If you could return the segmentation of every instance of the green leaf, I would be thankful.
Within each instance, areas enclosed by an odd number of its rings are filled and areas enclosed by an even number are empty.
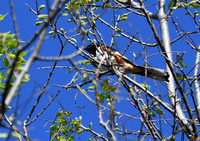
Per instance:
[[[0,85],[2,81],[5,77],[6,76],[4,72],[1,72],[0,75]]]
[[[28,82],[30,79],[30,75],[29,74],[25,74],[25,75],[22,80],[23,83]]]
[[[38,15],[38,20],[43,20],[47,18],[49,16],[45,14],[41,14],[43,15]]]
[[[21,66],[26,63],[26,60],[22,57],[19,56],[15,66],[16,68],[20,69]]]
[[[64,111],[60,111],[56,113],[56,116],[59,117],[62,115],[65,116],[69,116],[73,113],[71,112],[70,112],[66,111],[68,112]]]
[[[68,141],[71,141],[75,139],[75,138],[72,134],[68,139]]]
[[[39,5],[38,11],[42,10],[45,6],[46,5],[41,5],[40,7]]]
[[[195,0],[188,3],[188,5],[194,9],[196,9],[200,7],[200,3],[199,5]]]
[[[12,136],[16,138],[20,138],[21,140],[22,136],[22,135],[16,132],[14,132],[13,131]]]
[[[9,49],[13,49],[17,47],[18,45],[18,43],[16,39],[11,39],[13,40],[8,40],[6,43],[6,47]]]
[[[72,20],[73,19],[68,19],[67,22],[71,22]]]
[[[170,98],[168,99],[175,98],[175,96],[176,95],[172,94],[168,97]]]
[[[80,22],[81,26],[84,26],[88,24],[82,20]]]
[[[82,94],[86,94],[86,90],[85,89],[81,89],[80,87],[80,91]]]
[[[176,102],[180,103],[181,102],[181,98],[179,98],[179,100],[178,98]]]
[[[151,116],[156,117],[156,114],[155,113],[151,111],[150,114]]]
[[[111,49],[115,44],[115,42],[112,42],[111,45]]]
[[[176,56],[178,60],[179,58],[179,61],[183,61],[183,58],[178,54]]]
[[[156,109],[153,110],[160,115],[164,115],[164,113],[162,109],[160,107],[156,106]]]
[[[11,53],[12,52],[8,52],[8,55],[11,60],[15,60],[13,59],[17,56],[16,55]]]
[[[82,15],[80,15],[80,19],[83,20],[87,20],[87,17]]]
[[[121,129],[118,128],[116,128],[112,131],[119,131]]]
[[[92,81],[95,86],[97,86],[97,81],[96,80],[92,80]]]
[[[68,13],[63,13],[62,16],[68,16]]]
[[[19,56],[19,57],[24,58],[24,57],[28,52],[29,51],[24,51],[20,53]]]
[[[80,3],[78,2],[72,2],[72,0],[71,1],[71,3],[70,3],[72,7],[72,9],[75,9],[73,10],[78,11],[80,8]]]
[[[118,34],[116,35],[114,36],[116,37],[120,37],[122,35]]]
[[[44,21],[40,21],[38,22],[37,22],[33,25],[37,26],[43,23],[44,23]]]
[[[10,65],[9,60],[8,62],[7,58],[4,58],[3,65],[8,68]]]
[[[107,92],[104,96],[106,100],[110,102],[111,100],[111,95],[108,93]]]
[[[180,61],[179,60],[180,65],[185,68],[189,68],[188,67],[184,62]]]
[[[92,11],[97,10],[97,7],[95,6],[91,9]]]
[[[194,12],[194,17],[198,16],[199,15],[197,11]]]
[[[117,32],[120,33],[123,31],[119,28],[116,28]]]
[[[183,75],[177,74],[178,79],[182,81],[186,81],[187,80]]]
[[[89,89],[93,89],[97,86],[94,85],[91,85],[87,88]]]
[[[107,105],[109,107],[111,107],[112,106],[110,102],[108,102]]]
[[[62,111],[62,115],[65,116],[69,116],[73,113],[71,112],[70,112]]]
[[[81,0],[82,5],[83,4],[87,4],[89,0]]]
[[[89,123],[89,128],[92,129],[92,122]]]
[[[168,8],[169,10],[174,2],[174,0],[170,0],[170,2],[168,4]]]
[[[67,136],[69,135],[68,127],[63,127],[61,130],[62,133]]]
[[[0,138],[7,138],[8,137],[8,133],[0,133]]]
[[[182,7],[182,5],[178,3],[173,7],[173,9],[177,9]]]
[[[5,84],[1,84],[0,86],[0,90],[4,90],[6,85]]]
[[[60,111],[56,113],[56,116],[59,117],[61,116],[63,111]]]
[[[103,82],[101,83],[101,87],[104,91],[108,91],[109,85],[109,79],[107,79],[103,80]]]
[[[78,41],[74,38],[70,38],[71,41],[76,42]]]
[[[49,34],[54,34],[56,32],[54,31],[49,31]]]
[[[60,127],[54,124],[49,128],[53,131],[56,132],[57,132],[59,128]]]
[[[104,2],[101,7],[103,8],[101,9],[108,8],[112,7],[112,3],[108,2]]]
[[[122,17],[121,15],[119,21],[123,21],[127,19],[128,17],[128,15],[127,14],[123,14]]]
[[[64,126],[68,124],[68,121],[64,118],[60,116],[59,118],[58,116],[58,123],[59,123]]]
[[[11,32],[8,32],[3,34],[7,34],[7,39],[9,40],[13,38],[14,38],[15,34],[8,34]]]
[[[104,103],[104,96],[100,91],[97,96],[98,96],[98,100],[100,103]]]
[[[65,10],[68,10],[66,11],[70,10],[70,8],[68,4],[65,4]]]
[[[0,13],[0,21],[2,21],[7,15],[8,14],[2,15]]]
[[[61,136],[57,136],[56,139],[58,141],[68,141],[65,137]]]
[[[114,86],[110,86],[108,90],[111,94],[113,92],[118,88]]]
[[[141,84],[145,89],[150,90],[151,86],[150,86],[146,84]]]
[[[102,0],[94,0],[94,2],[100,2]]]
[[[96,15],[94,19],[95,21],[101,16],[99,14],[97,16]]]

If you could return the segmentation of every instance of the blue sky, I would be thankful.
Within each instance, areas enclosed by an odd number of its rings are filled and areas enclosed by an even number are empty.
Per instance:
[[[83,117],[82,124],[88,127],[91,120],[95,131],[100,132],[102,128],[98,123],[98,117],[96,113],[97,109],[95,105],[90,103],[83,95],[79,93],[76,100],[74,101],[77,90],[66,90],[64,89],[53,86],[53,84],[66,85],[71,79],[75,72],[68,73],[68,69],[56,69],[48,86],[46,92],[42,98],[33,116],[37,115],[56,93],[60,89],[61,91],[58,96],[51,105],[30,127],[29,137],[33,139],[44,140],[49,140],[49,127],[52,123],[46,121],[53,121],[57,112],[62,109],[60,102],[66,111],[73,111],[72,118],[81,116]],[[17,118],[23,122],[27,116],[44,84],[45,84],[51,69],[37,69],[40,67],[47,67],[52,66],[55,62],[39,61],[35,61],[29,71],[30,77],[30,81],[27,83],[20,89],[21,95],[13,100],[11,111],[8,111],[8,115],[17,109]],[[34,26],[34,24],[37,20],[37,16],[31,12],[25,4],[26,3],[35,10],[35,1],[19,0],[21,1],[13,0],[14,2],[21,40],[27,42],[39,27]],[[123,27],[133,34],[139,29],[138,39],[141,35],[142,40],[146,41],[152,33],[144,17],[136,16],[134,14],[128,16],[128,21],[119,23],[119,26]],[[48,34],[40,52],[40,56],[57,56],[60,50],[61,46],[58,40],[49,35]],[[194,64],[194,60],[196,51],[191,50],[189,46],[182,40],[180,42],[172,44],[172,51],[188,51],[184,56],[184,60],[189,68],[183,70],[187,73]],[[0,22],[0,32],[9,32],[14,33],[14,30],[12,22],[10,9],[8,1],[2,1],[0,6],[1,12],[0,14],[8,14],[4,20]],[[119,98],[116,105],[116,109],[124,113],[131,115],[135,115],[134,107],[131,111],[128,107],[131,107],[129,103],[124,99],[130,98],[127,92],[123,88],[119,94]],[[174,19],[179,21],[182,27],[186,31],[191,31],[196,30],[194,25],[190,18],[184,17],[185,18],[180,17],[185,15],[185,11],[181,9],[174,12]],[[110,45],[110,40],[112,36],[111,30],[100,22],[97,22],[100,31],[107,45]],[[148,62],[151,66],[165,69],[165,65],[163,57],[160,55],[156,55],[149,58]],[[130,60],[133,60],[133,52],[140,53],[143,51],[142,46],[136,43],[132,43],[132,44],[125,54]],[[71,23],[66,22],[67,18],[63,17],[58,21],[58,26],[63,28],[69,33],[66,35],[75,34],[70,32],[74,25]],[[122,37],[116,37],[116,44],[115,48],[122,52],[130,41]],[[126,118],[127,122],[126,127],[130,128],[137,125],[139,130],[140,126],[137,120]],[[108,10],[101,18],[111,23],[111,19],[113,19],[113,10]],[[63,55],[68,55],[76,51],[72,45],[66,44]],[[170,38],[172,40],[176,38],[177,34],[173,25],[169,23]],[[163,88],[161,92],[165,101],[168,102],[167,90],[159,82],[158,87]],[[148,48],[147,55],[150,55],[158,52],[158,47]],[[153,84],[153,80],[148,79],[148,83],[151,87],[151,92],[156,94],[156,88]],[[71,66],[71,64],[66,60],[58,62],[58,66]],[[27,49],[28,53],[25,58],[27,59],[33,51],[34,43]],[[140,58],[135,61],[139,65],[144,65],[144,61]],[[81,135],[82,140],[86,140],[92,134]],[[199,44],[198,36],[192,36],[197,45]],[[81,57],[76,57],[72,59],[76,61],[85,59]],[[123,14],[124,10],[117,10],[115,14]],[[77,45],[81,47],[80,39],[77,38]],[[96,11],[97,14],[105,11],[101,9]],[[39,1],[39,5],[45,4],[45,1]],[[137,81],[142,82],[143,78],[138,77]],[[75,102],[76,101],[78,106],[83,107],[83,109],[77,108]],[[160,23],[154,20],[154,22],[157,27]],[[154,37],[149,41],[154,43]],[[117,80],[115,76],[108,77]],[[149,8],[149,10],[155,11],[156,9]],[[86,38],[86,44],[90,43]],[[6,130],[0,129],[0,133]],[[91,92],[89,95],[94,98]],[[163,129],[163,130],[167,133],[167,129]],[[46,9],[43,9],[44,14]],[[23,126],[19,126],[20,129]]]

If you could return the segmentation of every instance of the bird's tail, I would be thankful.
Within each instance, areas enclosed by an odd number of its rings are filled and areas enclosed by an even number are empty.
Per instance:
[[[169,79],[169,75],[168,72],[165,71],[161,69],[149,67],[139,66],[138,67],[143,71],[136,73],[143,76],[147,76],[149,78],[156,79],[154,80],[169,82],[168,77]]]

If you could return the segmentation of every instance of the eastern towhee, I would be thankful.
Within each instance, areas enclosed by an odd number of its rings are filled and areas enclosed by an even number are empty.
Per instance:
[[[152,78],[161,81],[169,82],[168,77],[169,79],[169,75],[168,72],[164,71],[165,70],[150,67],[140,66],[134,64],[126,57],[116,50],[107,46],[105,47],[104,45],[96,44],[93,43],[89,45],[84,49],[87,51],[91,54],[98,63],[94,63],[98,66],[99,66],[100,70],[105,71],[112,70],[112,66],[117,70],[121,72],[122,73],[129,73],[136,74],[149,77],[150,78]],[[100,62],[100,67],[99,65]],[[146,71],[146,76],[145,74]]]

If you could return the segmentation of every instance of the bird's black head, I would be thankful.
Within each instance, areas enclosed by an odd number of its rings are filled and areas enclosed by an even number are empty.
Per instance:
[[[100,45],[96,44],[93,43],[89,45],[84,49],[94,56],[96,56],[96,52],[97,48],[96,47]]]

